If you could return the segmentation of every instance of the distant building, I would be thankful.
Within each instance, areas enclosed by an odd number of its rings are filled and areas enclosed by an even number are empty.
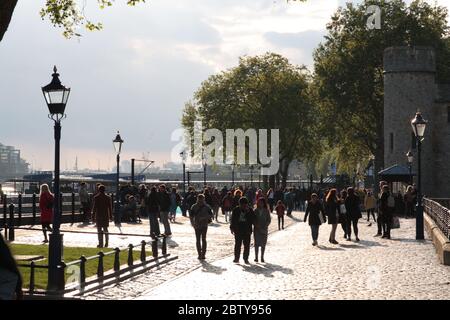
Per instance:
[[[450,85],[436,82],[436,60],[434,48],[428,47],[419,47],[391,47],[386,49],[384,53],[384,159],[385,169],[394,166],[406,166],[406,153],[411,150],[415,158],[413,172],[417,173],[417,153],[415,141],[411,126],[411,120],[415,115],[416,111],[420,110],[424,118],[429,121],[425,133],[422,149],[422,182],[423,194],[434,197],[450,197]],[[413,182],[417,183],[416,176]]]
[[[0,179],[16,178],[21,177],[29,172],[29,164],[25,160],[21,158],[21,154],[19,150],[12,146],[6,146],[0,143]]]

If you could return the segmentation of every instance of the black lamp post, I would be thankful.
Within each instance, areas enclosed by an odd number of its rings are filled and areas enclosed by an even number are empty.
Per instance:
[[[254,165],[250,165],[250,186],[253,187],[253,175]]]
[[[207,186],[206,169],[207,171],[207,161],[206,156],[204,152],[204,149],[202,152],[203,171],[203,175],[204,185],[205,189]]]
[[[416,240],[424,240],[423,211],[422,197],[421,182],[421,146],[424,135],[425,130],[427,123],[423,118],[420,112],[417,112],[414,119],[411,120],[411,125],[416,138],[417,147],[418,153],[418,179],[417,198],[416,213],[417,211],[416,224]]]
[[[413,183],[412,170],[413,159],[414,161],[413,153],[409,150],[406,155],[408,164],[410,180],[410,185],[414,184]]]
[[[183,197],[185,197],[186,193],[186,153],[187,152],[183,151],[179,153],[182,160],[183,172]]]
[[[55,198],[54,205],[53,230],[49,237],[49,257],[48,280],[48,291],[59,291],[64,289],[64,271],[61,266],[63,254],[63,236],[60,232],[61,217],[60,186],[60,149],[61,127],[61,120],[66,117],[65,113],[65,109],[71,89],[67,88],[61,84],[56,66],[53,69],[52,79],[51,83],[41,88],[49,110],[49,118],[54,121],[55,156],[54,163],[54,192]]]
[[[234,187],[235,183],[235,163],[233,160],[232,167],[232,188]]]
[[[123,142],[124,142],[121,137],[119,131],[118,131],[113,143],[114,148],[117,155],[116,158],[117,165],[116,170],[117,175],[116,176],[116,189],[115,206],[114,208],[116,220],[116,224],[120,225],[120,221],[117,220],[119,216],[120,210],[120,205],[119,201],[120,201],[119,179],[120,171],[120,155]]]

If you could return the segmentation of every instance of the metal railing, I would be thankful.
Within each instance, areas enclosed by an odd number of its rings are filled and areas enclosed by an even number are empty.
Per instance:
[[[167,252],[167,238],[163,235],[161,246],[161,255],[159,255],[158,243],[158,239],[154,239],[150,241],[143,240],[140,244],[134,245],[130,244],[125,248],[119,248],[117,247],[113,250],[105,253],[101,251],[96,255],[88,257],[82,256],[77,260],[72,261],[68,263],[63,262],[58,268],[63,268],[64,275],[68,267],[77,266],[79,271],[77,282],[65,283],[65,287],[64,292],[59,292],[55,294],[64,294],[76,290],[83,291],[87,286],[98,283],[102,283],[107,280],[113,278],[120,278],[120,275],[132,271],[137,268],[143,267],[152,262],[157,262],[159,258],[170,256]],[[19,267],[26,268],[30,268],[29,289],[24,289],[24,293],[29,295],[40,294],[53,294],[45,290],[36,290],[36,285],[35,281],[36,269],[49,269],[48,265],[39,265],[33,261],[29,264],[18,264]],[[86,269],[86,262],[97,260],[97,270],[96,275],[87,278]],[[114,255],[113,269],[109,270],[105,270],[104,261],[104,257]],[[133,251],[136,247],[140,247],[140,255],[139,260],[134,261]],[[120,256],[121,252],[127,252],[127,258],[126,265],[121,265]],[[147,246],[151,244],[151,258],[147,258]],[[176,259],[176,256],[171,259]]]
[[[436,224],[437,226],[450,241],[450,208],[449,210],[450,199],[433,199],[423,198],[424,212],[430,216]],[[443,205],[448,205],[446,206]]]

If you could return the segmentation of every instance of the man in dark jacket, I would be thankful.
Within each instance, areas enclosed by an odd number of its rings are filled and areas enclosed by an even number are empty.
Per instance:
[[[239,206],[233,209],[231,220],[230,228],[231,232],[235,237],[235,245],[234,252],[235,258],[233,262],[238,263],[239,261],[242,243],[244,247],[243,257],[246,264],[249,264],[250,241],[252,232],[252,229],[256,219],[255,215],[253,211],[249,205],[249,200],[245,197],[241,197],[239,200]]]
[[[8,246],[0,233],[0,300],[22,299],[22,281],[21,276],[15,261],[11,252]]]
[[[198,259],[203,260],[205,259],[205,257],[207,246],[206,237],[208,226],[208,224],[212,222],[213,214],[211,207],[205,202],[205,197],[202,193],[197,196],[197,202],[191,207],[190,212],[190,217],[191,224],[195,230],[196,240],[196,244],[198,255]]]
[[[105,194],[105,186],[101,185],[99,188],[99,193],[94,197],[93,204],[93,220],[96,224],[98,233],[98,239],[99,243],[97,247],[102,248],[103,246],[103,233],[105,236],[105,247],[108,247],[108,242],[109,238],[108,233],[109,221],[112,221],[112,202],[111,197]]]
[[[169,220],[169,214],[171,202],[170,200],[170,196],[166,190],[166,186],[164,185],[160,185],[159,189],[159,193],[160,215],[160,219],[164,226],[164,233],[166,236],[170,236],[172,234],[171,231]]]
[[[395,198],[391,195],[390,190],[388,185],[384,185],[382,188],[382,191],[380,199],[380,207],[381,217],[382,229],[383,233],[382,238],[391,239],[390,233],[393,215],[393,213],[395,210]]]
[[[190,210],[192,207],[196,202],[196,193],[194,188],[193,187],[189,187],[189,190],[187,195],[184,200],[186,209],[189,211],[189,216],[190,214]]]

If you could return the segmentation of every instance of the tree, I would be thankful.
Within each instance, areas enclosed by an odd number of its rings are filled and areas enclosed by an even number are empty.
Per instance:
[[[182,126],[188,131],[192,131],[194,120],[202,121],[203,128],[217,128],[223,132],[227,129],[279,129],[279,138],[280,166],[278,175],[282,181],[282,185],[286,184],[289,163],[296,158],[308,158],[313,157],[315,148],[312,113],[312,108],[309,91],[310,76],[305,67],[301,67],[290,64],[288,60],[280,55],[273,53],[267,53],[261,56],[241,57],[238,66],[209,77],[194,94],[194,100],[186,104],[182,120]],[[274,185],[275,175],[269,184]]]
[[[75,31],[77,27],[83,25],[89,30],[98,30],[102,29],[102,23],[94,23],[84,16],[82,8],[81,11],[76,0],[46,0],[45,6],[41,9],[40,14],[43,19],[48,18],[54,26],[63,28],[63,35],[68,38],[75,36],[82,36]],[[7,30],[17,3],[17,0],[2,0],[0,3],[0,42],[2,41],[3,37]],[[114,0],[97,0],[98,6],[102,9],[113,5]],[[134,6],[138,3],[146,1],[144,0],[127,0],[127,5]]]
[[[413,46],[420,45],[433,46],[436,50],[438,70],[438,78],[442,81],[450,79],[450,56],[447,21],[447,9],[439,6],[433,6],[421,0],[413,1],[409,7],[401,0],[368,0],[356,7],[349,3],[335,13],[327,27],[328,32],[324,42],[314,51],[314,90],[318,112],[320,116],[321,131],[327,139],[330,148],[336,147],[342,165],[348,170],[363,159],[368,159],[371,155],[375,156],[375,169],[377,173],[383,166],[384,159],[383,130],[383,73],[382,62],[384,49],[391,46]],[[368,5],[378,4],[382,9],[382,29],[367,30],[366,25],[367,17],[365,13]]]

